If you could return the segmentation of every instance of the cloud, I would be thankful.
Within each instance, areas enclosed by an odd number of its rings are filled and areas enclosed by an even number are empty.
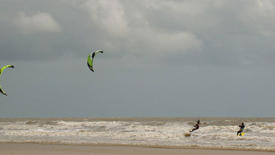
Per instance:
[[[127,54],[142,55],[151,55],[159,54],[158,56],[174,53],[184,53],[201,50],[202,42],[192,31],[185,30],[175,31],[171,31],[171,29],[163,27],[159,27],[152,22],[148,15],[150,16],[150,9],[146,8],[147,6],[152,3],[146,4],[149,1],[138,3],[137,8],[130,8],[133,7],[126,2],[128,1],[122,1],[116,0],[112,1],[100,0],[87,0],[87,2],[83,3],[81,7],[85,9],[89,13],[92,24],[97,25],[98,29],[104,34],[109,37],[104,37],[104,46],[111,51],[118,51],[125,50]],[[155,2],[154,4],[158,6],[159,3]],[[145,2],[144,7],[142,4]],[[154,15],[157,16],[158,12]],[[136,3],[137,1],[133,2]]]
[[[245,7],[240,14],[240,19],[243,25],[244,24],[249,31],[255,34],[256,34],[264,36],[275,36],[275,20],[274,22],[275,14],[275,1],[265,0],[256,0],[258,1],[251,2],[249,3],[249,7]]]
[[[139,62],[155,60],[168,63],[174,63],[176,59],[181,64],[195,65],[199,64],[224,65],[253,64],[265,63],[274,64],[274,58],[275,24],[274,20],[275,15],[274,6],[274,2],[269,0],[264,1],[256,0],[242,1],[238,3],[224,0],[186,1],[170,0],[172,1],[160,0],[135,0],[131,1],[123,0],[61,0],[55,3],[51,2],[37,2],[33,0],[28,0],[27,3],[20,2],[20,6],[29,10],[13,15],[21,8],[14,8],[12,3],[7,1],[5,5],[0,6],[1,14],[0,18],[1,34],[5,34],[0,39],[1,59],[49,59],[64,55],[70,52],[79,57],[83,57],[88,52],[90,48],[102,49],[108,53],[105,57],[123,60],[130,57]],[[51,35],[36,35],[37,32],[60,32],[64,33],[48,33]],[[14,22],[22,33],[18,34],[18,31],[14,30]],[[15,17],[12,24],[6,21]],[[5,6],[10,6],[8,10]]]
[[[118,0],[111,0],[113,1],[105,0],[91,0],[86,2],[83,6],[84,7],[89,11],[91,18],[91,19],[95,25],[96,24],[100,27],[106,28],[105,29],[105,30],[114,35],[122,35],[126,33],[128,27],[127,22],[125,18],[125,13],[123,8],[121,4]]]
[[[133,38],[134,42],[133,45],[136,45],[132,48],[138,49],[138,46],[142,46],[145,52],[145,53],[150,54],[150,53],[156,55],[157,53],[159,57],[161,55],[174,54],[178,54],[176,53],[183,54],[187,52],[198,51],[199,51],[202,45],[202,42],[191,32],[185,31],[174,33],[176,32],[171,32],[163,31],[155,29],[149,27],[141,30],[137,30],[131,34],[129,35]]]
[[[15,21],[15,23],[20,30],[24,33],[28,33],[43,32],[59,32],[61,31],[61,27],[54,19],[49,13],[39,12],[33,15],[27,16],[24,12],[20,12],[16,18]]]
[[[1,116],[34,116],[50,116],[44,108],[55,111],[57,116],[112,116],[119,114],[123,116],[135,115],[136,107],[140,112],[149,107],[159,106],[155,111],[158,116],[165,114],[175,116],[188,115],[192,116],[197,115],[189,112],[201,108],[198,112],[204,115],[228,115],[246,116],[260,111],[266,111],[261,116],[274,116],[274,90],[275,43],[275,2],[271,0],[244,0],[240,1],[218,0],[110,0],[60,0],[56,1],[27,0],[23,1],[3,1],[0,6],[0,58],[1,64],[15,64],[17,67],[5,84],[11,96],[3,99],[3,105],[10,108],[1,108]],[[95,61],[96,73],[91,73],[86,64],[86,58],[91,49],[104,49],[104,55],[98,56]],[[228,114],[228,109],[234,111],[240,105],[250,110],[247,114],[240,111]],[[211,107],[218,107],[220,112],[212,114]],[[142,113],[151,116],[151,110]],[[64,106],[67,110],[60,111]],[[81,93],[74,91],[79,89]]]

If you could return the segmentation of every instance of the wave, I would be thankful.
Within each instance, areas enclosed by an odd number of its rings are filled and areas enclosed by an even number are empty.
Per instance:
[[[202,121],[202,125],[199,130],[192,133],[190,137],[183,136],[192,128],[194,121],[177,119],[175,120],[167,119],[161,120],[157,119],[143,120],[138,119],[126,120],[91,120],[87,119],[77,120],[61,120],[55,119],[47,120],[31,119],[29,120],[3,121],[0,120],[0,142],[22,142],[45,143],[76,144],[106,144],[129,145],[159,146],[172,147],[191,147],[204,148],[227,149],[243,149],[247,150],[252,149],[273,151],[275,144],[275,123],[270,121],[253,121],[245,122],[246,126],[245,131],[246,135],[241,137],[236,136],[236,132],[239,128],[238,127],[239,120],[212,120]]]

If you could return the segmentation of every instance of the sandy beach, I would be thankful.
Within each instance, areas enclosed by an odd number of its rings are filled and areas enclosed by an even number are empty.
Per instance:
[[[21,143],[0,143],[0,154],[3,155],[38,155],[36,154],[43,155],[47,155],[51,154],[62,155],[76,154],[81,155],[141,155],[139,154],[146,155],[168,155],[166,154],[173,155],[211,155],[215,154],[232,155],[270,155],[275,153],[273,152],[269,152],[247,151],[223,150],[219,150],[189,149],[178,149],[156,148],[141,147],[129,146],[123,146],[101,145],[70,145],[48,144],[43,144]]]

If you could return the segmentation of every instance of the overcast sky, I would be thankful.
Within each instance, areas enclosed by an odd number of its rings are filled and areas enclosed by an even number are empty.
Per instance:
[[[275,117],[275,1],[270,0],[130,0],[25,0],[0,0],[0,65],[15,64],[15,70],[7,69],[3,75],[1,83],[8,96],[0,95],[0,117],[168,117],[201,117],[205,116],[242,117]],[[95,72],[90,72],[85,61],[91,49],[101,49],[105,52],[96,56],[95,63]]]

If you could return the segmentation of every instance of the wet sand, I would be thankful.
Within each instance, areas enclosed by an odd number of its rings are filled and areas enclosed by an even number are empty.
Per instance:
[[[124,146],[100,145],[70,145],[48,144],[43,144],[21,143],[0,143],[0,155],[38,155],[36,154],[43,155],[70,155],[74,154],[81,155],[142,155],[183,155],[211,155],[215,154],[232,155],[274,155],[274,152],[269,152],[247,151],[223,150],[212,150],[206,149],[208,150],[200,149],[181,149],[173,148],[169,149],[165,148],[152,148],[146,147]]]

